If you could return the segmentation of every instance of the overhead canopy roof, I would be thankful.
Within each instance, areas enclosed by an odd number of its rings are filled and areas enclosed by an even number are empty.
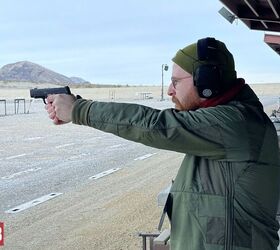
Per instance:
[[[277,35],[265,34],[264,40],[274,51],[280,55],[280,36]]]
[[[230,11],[240,19],[251,29],[257,30],[272,31],[280,32],[280,0],[220,0]]]
[[[250,29],[267,31],[280,32],[280,0],[220,0],[237,18],[242,20]],[[275,35],[271,35],[265,34],[264,40],[274,51],[280,55],[280,36]]]

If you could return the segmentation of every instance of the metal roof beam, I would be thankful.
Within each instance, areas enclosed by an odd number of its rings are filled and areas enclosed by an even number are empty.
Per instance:
[[[252,29],[257,30],[266,30],[264,31],[268,30],[271,31],[280,32],[280,24],[272,23],[271,22],[268,28],[269,29],[264,28],[264,27],[260,22],[256,21],[253,21],[251,22],[249,27]]]
[[[257,6],[255,1],[253,0],[244,0],[244,1],[254,14],[258,17],[259,17],[259,13],[257,11]]]
[[[263,16],[256,17],[252,15],[247,15],[241,14],[237,16],[239,17],[238,18],[242,20],[257,21],[261,21],[269,23],[276,23],[280,24],[280,19],[273,19]]]
[[[257,10],[257,5],[255,1],[253,0],[244,0],[244,1],[254,14],[258,17],[260,16],[260,15]],[[268,29],[268,27],[264,21],[260,21],[265,28]]]
[[[278,18],[279,18],[280,9],[279,2],[275,0],[267,0],[267,1],[269,4],[273,12],[277,19]]]

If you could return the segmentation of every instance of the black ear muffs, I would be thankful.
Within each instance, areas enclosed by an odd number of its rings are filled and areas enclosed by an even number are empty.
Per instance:
[[[220,72],[219,68],[215,65],[213,65],[206,64],[198,67],[195,72],[193,77],[194,81],[194,85],[195,85],[198,91],[199,96],[203,98],[210,98],[219,95],[221,91],[220,90],[221,79]]]
[[[221,71],[218,65],[209,63],[205,63],[197,67],[193,74],[194,81],[194,85],[195,85],[198,91],[200,97],[205,98],[211,98],[220,94],[221,93],[222,79]],[[217,52],[217,41],[213,38],[206,38],[198,40],[197,45],[197,53],[199,61],[215,61],[215,56]]]

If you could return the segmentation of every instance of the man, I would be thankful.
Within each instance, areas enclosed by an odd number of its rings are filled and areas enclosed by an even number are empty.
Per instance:
[[[278,243],[278,225],[276,218],[280,178],[279,150],[276,131],[255,94],[243,79],[236,78],[234,59],[223,43],[213,38],[203,38],[179,51],[172,60],[174,61],[171,83],[168,90],[176,109],[157,110],[152,108],[134,104],[96,102],[65,95],[55,95],[47,97],[48,103],[46,107],[50,117],[56,125],[70,122],[93,127],[148,146],[185,153],[185,157],[170,191],[166,206],[171,223],[171,250],[276,250]]]

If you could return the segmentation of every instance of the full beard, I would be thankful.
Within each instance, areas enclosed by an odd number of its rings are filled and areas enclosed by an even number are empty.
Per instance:
[[[187,102],[185,103],[181,103],[177,98],[173,96],[172,98],[172,102],[175,104],[174,108],[179,111],[193,111],[199,108],[199,105],[196,103],[191,103]]]
[[[173,96],[172,98],[172,102],[176,105],[173,107],[177,110],[182,111],[183,109],[182,105],[181,104],[176,97]]]

